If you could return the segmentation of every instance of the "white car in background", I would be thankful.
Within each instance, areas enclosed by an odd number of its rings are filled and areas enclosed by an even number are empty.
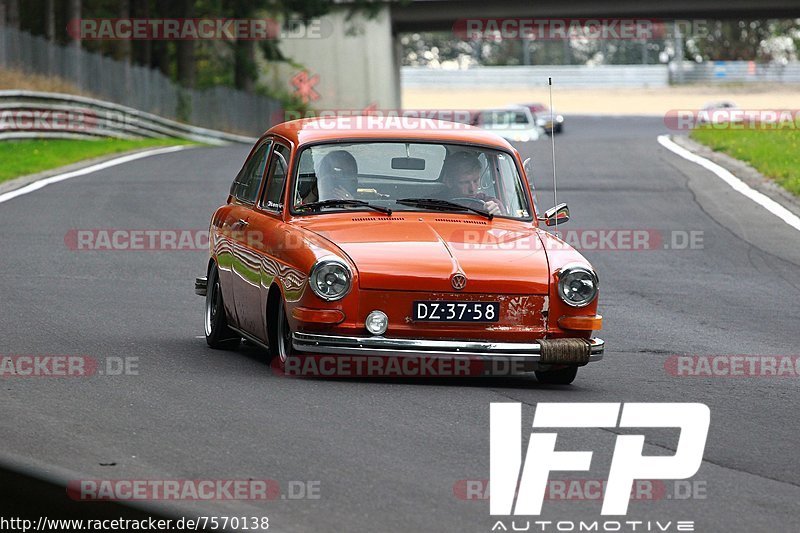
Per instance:
[[[496,134],[511,142],[525,142],[537,140],[545,133],[543,128],[538,124],[534,115],[526,106],[510,106],[504,108],[483,110],[479,112],[473,124]]]

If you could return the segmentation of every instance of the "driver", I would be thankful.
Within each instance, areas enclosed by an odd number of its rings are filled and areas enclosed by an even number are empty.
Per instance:
[[[501,204],[499,200],[479,192],[481,173],[481,165],[477,155],[463,150],[447,157],[444,164],[443,175],[443,181],[446,186],[445,194],[449,199],[468,198],[482,201],[486,211],[495,215],[502,215]]]

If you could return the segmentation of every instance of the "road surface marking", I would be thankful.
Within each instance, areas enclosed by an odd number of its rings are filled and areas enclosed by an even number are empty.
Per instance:
[[[756,191],[723,167],[705,158],[695,154],[681,147],[669,139],[669,135],[660,135],[657,139],[660,144],[674,153],[685,159],[701,166],[712,172],[738,192],[760,205],[794,228],[800,231],[800,218],[777,202],[760,192]]]
[[[89,174],[108,168],[151,156],[179,151],[187,148],[191,148],[193,145],[182,145],[155,149],[123,156],[73,171],[53,176],[36,181],[23,187],[0,195],[0,204],[12,199],[38,190],[48,185],[72,178]]]

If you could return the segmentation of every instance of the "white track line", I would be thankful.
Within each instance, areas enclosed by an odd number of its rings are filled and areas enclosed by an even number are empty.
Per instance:
[[[32,192],[51,184],[66,180],[72,178],[89,174],[101,170],[151,156],[178,151],[192,147],[192,145],[177,146],[161,148],[140,152],[113,159],[84,168],[42,179],[15,190],[0,195],[0,203],[8,201],[12,199]]]
[[[687,160],[695,163],[707,169],[731,186],[735,190],[763,207],[795,229],[800,230],[800,218],[777,202],[760,192],[756,191],[730,172],[719,165],[703,157],[697,155],[681,147],[669,139],[669,135],[660,135],[657,139],[660,144],[674,153]]]

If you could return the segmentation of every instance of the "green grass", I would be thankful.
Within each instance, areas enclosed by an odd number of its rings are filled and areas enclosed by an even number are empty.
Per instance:
[[[179,139],[154,139],[132,140],[109,139],[91,140],[40,140],[0,141],[0,182],[18,177],[68,165],[86,159],[143,148],[191,144],[190,141]]]
[[[723,152],[735,158],[746,162],[766,176],[773,179],[792,194],[800,196],[800,129],[777,129],[773,130],[755,129],[716,129],[711,126],[693,129],[690,136],[695,140],[717,151]]]

